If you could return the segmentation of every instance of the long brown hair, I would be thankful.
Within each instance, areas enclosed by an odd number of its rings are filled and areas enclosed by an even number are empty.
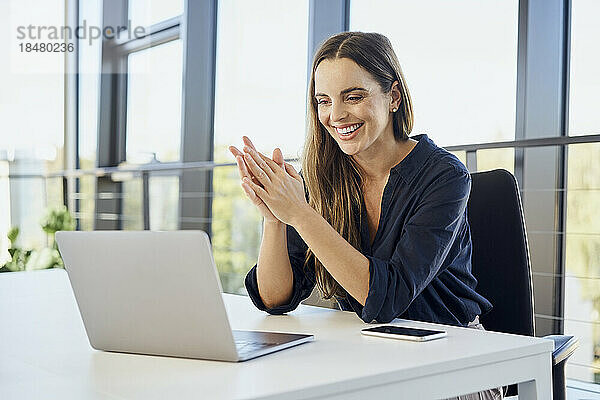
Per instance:
[[[302,163],[303,176],[309,197],[309,204],[327,220],[336,231],[353,246],[360,251],[360,221],[363,191],[363,174],[358,164],[349,156],[344,153],[319,121],[315,96],[315,72],[319,64],[324,60],[348,58],[370,73],[378,83],[384,93],[389,93],[396,80],[401,94],[400,108],[393,114],[393,124],[394,136],[397,141],[407,140],[413,125],[412,102],[398,60],[390,42],[385,36],[377,33],[343,32],[330,37],[320,47],[315,55],[312,67],[308,92],[307,123],[308,128]],[[345,297],[346,293],[339,283],[333,278],[309,248],[306,254],[305,268],[314,268],[317,285],[326,299],[336,296]]]

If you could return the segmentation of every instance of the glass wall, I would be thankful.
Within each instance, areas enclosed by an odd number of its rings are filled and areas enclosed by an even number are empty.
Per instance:
[[[182,102],[183,50],[182,39],[177,39],[128,54],[127,63],[127,89],[126,158],[127,164],[138,164],[155,165],[159,163],[180,161],[181,143],[181,110]],[[170,172],[150,173],[148,182],[149,228],[156,230],[178,229],[179,195],[179,172]],[[123,229],[144,229],[143,192],[143,178],[137,177],[123,181]],[[175,2],[173,8],[156,1],[149,8],[138,2],[130,2],[130,18],[136,19],[136,13],[141,13],[139,24],[148,24],[160,22],[155,18],[167,18],[175,16],[182,12],[182,2]]]
[[[568,164],[567,199],[566,251],[565,308],[565,332],[576,335],[580,338],[580,345],[569,364],[568,377],[600,383],[600,221],[597,210],[600,200],[600,143],[572,145],[568,146],[569,160]]]
[[[596,0],[572,0],[571,31],[570,85],[569,92],[569,135],[577,135],[596,134],[600,133],[600,114],[598,110],[600,103],[600,74],[600,51],[598,41],[600,37],[600,26],[597,19],[600,14],[600,2]]]
[[[514,148],[501,148],[499,149],[493,149],[479,150],[476,152],[477,166],[477,171],[482,171],[501,168],[509,171],[514,174],[514,164],[515,152]]]
[[[597,210],[600,200],[600,143],[568,145],[567,216],[565,237],[566,241],[565,267],[566,271],[565,286],[565,331],[580,337],[580,347],[569,362],[568,377],[586,381],[600,383],[600,221]],[[598,45],[600,29],[596,19],[600,13],[600,2],[593,0],[571,0],[571,41],[569,107],[569,136],[596,134],[600,134],[600,114],[598,110],[600,102],[600,53]]]
[[[219,162],[234,162],[227,149],[229,145],[243,146],[241,136],[246,135],[251,138],[259,150],[271,155],[274,147],[280,147],[286,158],[299,156],[304,140],[306,99],[308,39],[308,0],[285,2],[276,0],[259,1],[219,0],[216,72],[214,139],[214,161]],[[213,174],[212,240],[215,260],[220,273],[223,289],[230,292],[244,292],[243,278],[250,267],[256,262],[260,240],[261,218],[256,209],[245,196],[240,187],[236,168],[216,168]]]
[[[179,177],[175,176],[166,176],[155,173],[149,179],[149,206],[150,230],[174,230],[178,229],[178,225]]]
[[[113,180],[118,181],[122,180],[122,213],[118,216],[122,221],[122,230],[144,230],[143,217],[143,183],[141,178],[135,177],[131,174],[126,173],[124,174],[113,175]]]
[[[181,127],[182,71],[183,67],[182,46],[182,40],[175,40],[170,42],[153,47],[130,54],[128,58],[127,123],[127,162],[132,163],[145,163],[157,160],[161,162],[180,160]]]
[[[48,197],[53,202],[57,196],[62,204],[61,187],[42,178],[45,173],[59,171],[64,168],[63,150],[64,146],[64,53],[21,50],[21,46],[38,49],[50,41],[47,30],[40,32],[34,29],[39,26],[63,26],[65,21],[65,4],[63,0],[49,0],[44,2],[32,1],[0,1],[0,25],[2,29],[0,75],[0,208],[0,267],[9,259],[7,233],[12,226],[20,228],[19,237],[14,244],[26,249],[42,248],[47,245],[47,235],[41,230],[40,221],[45,212]],[[17,30],[19,26],[24,27],[33,26],[33,31],[24,30],[25,34],[21,38]],[[9,181],[8,174],[15,176]],[[30,176],[24,179],[21,175]]]
[[[179,15],[183,13],[184,4],[183,0],[128,0],[128,8],[129,19],[131,22],[131,26],[148,26]]]
[[[96,160],[99,108],[99,92],[102,40],[93,40],[79,39],[78,44],[79,55],[78,96],[78,146],[79,168],[84,169],[91,169],[96,167]],[[78,212],[73,214],[78,219],[80,230],[92,230],[94,222],[95,198],[96,194],[95,179],[91,176],[86,176],[78,179],[78,190],[76,194],[78,202]],[[102,26],[102,0],[80,1],[79,16],[79,22],[82,26],[85,20],[86,25]]]
[[[459,144],[511,140],[515,138],[517,37],[518,25],[518,0],[479,1],[475,0],[448,1],[442,0],[412,1],[408,0],[351,0],[350,30],[379,32],[387,36],[392,43],[402,67],[413,101],[415,120],[413,134],[426,133],[439,145],[443,146]]]
[[[308,0],[285,2],[275,0],[225,0],[219,1],[215,101],[215,161],[233,161],[233,157],[228,155],[227,146],[232,144],[241,145],[241,135],[248,135],[262,151],[271,152],[275,146],[281,147],[285,157],[297,157],[304,143],[306,99],[308,39]]]

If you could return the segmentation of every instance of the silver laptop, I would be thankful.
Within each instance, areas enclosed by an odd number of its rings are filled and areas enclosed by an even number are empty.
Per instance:
[[[313,340],[315,336],[304,334],[231,330],[221,292],[221,285],[212,255],[209,239],[204,231],[153,232],[149,231],[116,231],[56,232],[56,240],[65,265],[91,346],[99,350],[239,362],[247,360]]]

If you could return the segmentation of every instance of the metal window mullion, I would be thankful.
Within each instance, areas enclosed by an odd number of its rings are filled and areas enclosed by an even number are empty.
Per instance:
[[[565,114],[565,37],[565,0],[521,0],[519,7],[519,36],[518,41],[516,139],[523,140],[552,137],[560,138],[564,134]],[[558,231],[563,221],[563,203],[560,192],[534,193],[529,189],[546,188],[556,188],[564,182],[564,154],[561,144],[556,143],[557,148],[547,147],[524,148],[515,152],[515,171],[524,191],[523,203],[528,225],[535,230]],[[530,247],[533,262],[538,270],[544,269],[549,273],[557,273],[561,271],[563,242],[561,237],[530,237]],[[536,298],[536,313],[559,315],[563,313],[562,301],[564,283],[559,279],[550,286],[534,287]],[[557,333],[562,331],[562,325],[558,321],[553,328],[553,332],[537,332],[537,334]]]
[[[182,104],[182,123],[180,157],[182,162],[213,161],[215,92],[217,21],[218,0],[193,1],[186,0],[180,26],[180,35],[183,45]],[[190,199],[180,196],[179,201],[179,229],[198,229],[206,231],[210,235],[211,230],[212,198]],[[194,192],[212,192],[212,171],[182,171],[179,181],[179,193]]]
[[[125,133],[127,94],[126,88],[127,82],[127,61],[126,56],[119,56],[114,50],[114,45],[104,37],[102,42],[101,63],[100,89],[97,149],[97,167],[114,167],[125,160]],[[127,0],[104,0],[103,5],[103,26],[126,26],[128,4]],[[96,214],[101,215],[105,213],[121,214],[123,206],[122,201],[122,195],[113,200],[95,199]],[[96,182],[96,193],[111,192],[121,195],[123,187],[122,182],[113,182],[110,176],[100,176]],[[95,217],[94,229],[122,229],[122,219],[108,221]]]
[[[73,170],[79,167],[78,156],[78,92],[79,46],[76,42],[73,51],[65,53],[64,89],[64,144],[63,148],[64,156],[64,163],[63,168],[66,170]],[[70,198],[69,193],[78,192],[78,179],[63,179],[63,203],[70,210],[78,211],[79,202]],[[65,3],[65,25],[72,27],[77,27],[79,20],[79,8],[78,0],[67,0]]]
[[[144,27],[144,34],[137,37],[130,37],[137,33],[135,31],[136,27],[132,27],[134,31],[131,35],[127,30],[125,30],[120,32],[112,41],[117,45],[122,45],[129,42],[132,42],[151,36],[178,26],[180,25],[181,19],[181,15],[158,22],[150,26]]]
[[[479,143],[447,146],[444,147],[449,151],[472,151],[488,149],[509,148],[545,147],[550,146],[555,146],[585,143],[595,143],[600,142],[600,134],[588,134],[590,135],[574,136],[565,136],[543,137],[527,139],[521,139],[512,141]]]
[[[466,166],[469,172],[472,173],[477,172],[477,155],[476,150],[470,150],[466,151]]]
[[[139,51],[175,40],[179,39],[180,35],[180,25],[175,26],[170,28],[148,36],[136,40],[128,41],[120,45],[114,44],[114,51],[121,55],[127,55]]]
[[[518,27],[517,50],[517,76],[516,99],[515,130],[515,140],[522,140],[526,139],[525,131],[526,105],[526,89],[526,82],[527,70],[526,66],[527,54],[528,22],[528,0],[520,0],[518,8]],[[514,155],[514,167],[515,177],[520,187],[524,188],[524,149],[520,148],[515,148]]]
[[[308,42],[307,75],[307,84],[310,77],[311,69],[313,57],[320,44],[330,36],[337,33],[349,30],[350,0],[331,0],[327,1],[313,0],[309,0]]]
[[[564,0],[564,15],[563,22],[564,26],[563,37],[563,88],[562,107],[563,117],[562,136],[568,137],[569,117],[570,62],[571,56],[571,20],[572,0]],[[565,144],[562,148],[562,158],[560,180],[559,184],[561,189],[565,189],[559,194],[559,214],[560,218],[557,228],[561,232],[566,232],[567,222],[567,216],[568,162],[569,148]],[[560,297],[559,306],[560,315],[564,318],[565,309],[566,289],[566,235],[560,235],[561,243],[558,256],[559,272],[561,274],[559,292]],[[564,333],[564,321],[560,326],[560,334]]]

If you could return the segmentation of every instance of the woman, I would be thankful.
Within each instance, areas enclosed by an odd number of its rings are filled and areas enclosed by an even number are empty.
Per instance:
[[[390,322],[394,317],[463,326],[478,326],[478,316],[490,310],[492,305],[475,291],[476,281],[471,272],[471,241],[466,209],[470,188],[470,175],[457,158],[437,146],[424,134],[409,138],[413,124],[412,104],[403,74],[390,42],[385,36],[373,33],[345,32],[333,36],[323,43],[314,58],[309,86],[308,129],[302,164],[302,176],[284,161],[278,148],[271,159],[257,152],[248,138],[244,138],[244,152],[230,146],[239,168],[245,193],[258,208],[264,217],[264,228],[258,263],[249,271],[245,282],[251,299],[258,308],[273,314],[282,314],[292,310],[318,286],[325,298],[335,298],[342,309],[354,311],[365,322]],[[474,394],[489,399],[502,398],[498,390]]]

